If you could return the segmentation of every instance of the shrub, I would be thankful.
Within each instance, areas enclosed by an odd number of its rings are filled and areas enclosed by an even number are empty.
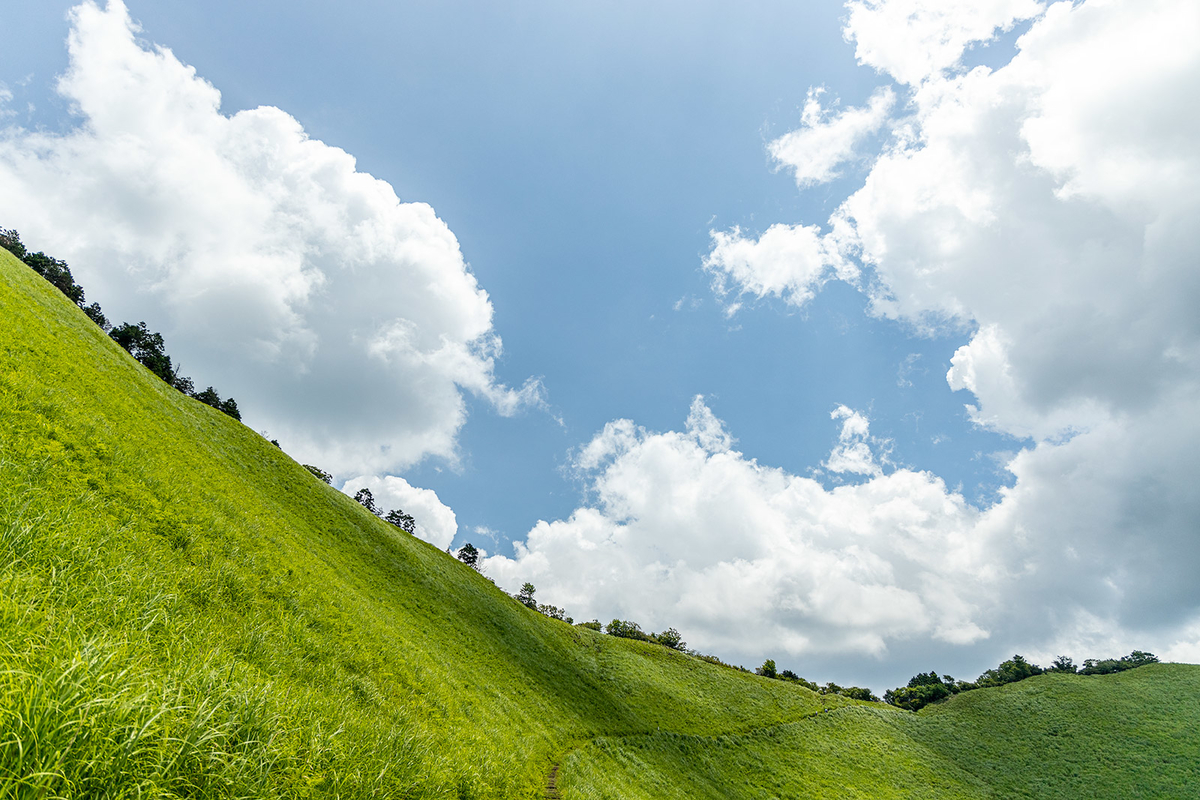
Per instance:
[[[312,465],[304,464],[303,467],[320,480],[327,484],[331,484],[332,479],[332,475],[319,468]]]
[[[661,645],[680,651],[686,650],[686,643],[682,640],[681,635],[677,630],[672,627],[660,633],[651,634],[651,640]]]
[[[625,638],[643,641],[650,641],[650,637],[643,631],[637,623],[618,619],[614,619],[605,627],[605,631],[608,635],[621,638]]]
[[[1154,654],[1135,650],[1130,655],[1115,659],[1098,660],[1094,659],[1085,659],[1084,666],[1079,670],[1079,674],[1090,675],[1111,674],[1158,662],[1160,661]]]
[[[604,626],[597,620],[590,621],[578,623],[575,626],[585,628],[598,632],[602,632]]]

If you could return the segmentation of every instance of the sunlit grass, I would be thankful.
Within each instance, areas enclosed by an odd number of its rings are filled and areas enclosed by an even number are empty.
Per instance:
[[[0,798],[540,797],[554,764],[563,797],[1185,797],[1200,783],[1200,668],[1162,665],[1106,677],[1043,676],[998,689],[975,690],[916,715],[850,701],[710,664],[658,645],[604,636],[532,613],[453,557],[386,524],[319,480],[252,430],[169,387],[134,361],[35,273],[0,251]]]
[[[735,732],[794,720],[832,701],[800,688],[714,666],[656,645],[614,639],[530,612],[457,560],[377,519],[312,475],[252,430],[172,389],[136,363],[32,271],[0,252],[0,537],[5,731],[3,774],[9,796],[79,796],[81,786],[106,786],[110,796],[227,796],[534,797],[541,792],[550,767],[592,737],[666,730],[700,734]]]

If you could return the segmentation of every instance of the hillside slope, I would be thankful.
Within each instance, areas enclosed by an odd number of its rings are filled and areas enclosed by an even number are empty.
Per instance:
[[[7,670],[1,678],[0,795],[24,781],[65,797],[110,788],[113,796],[140,791],[143,795],[537,797],[553,764],[591,737],[663,730],[708,736],[787,722],[843,701],[708,664],[662,647],[598,635],[531,612],[450,556],[384,523],[312,475],[252,430],[169,387],[138,364],[44,280],[0,250],[0,655]]]
[[[1115,675],[1089,676],[1046,674],[1005,686],[968,692],[915,714],[886,707],[842,708],[794,723],[739,736],[712,738],[666,734],[597,740],[575,753],[563,767],[565,798],[715,798],[1045,798],[1200,798],[1200,666],[1158,663]]]
[[[313,476],[249,428],[167,386],[136,362],[39,276],[0,250],[0,797],[541,797],[553,767],[561,797],[1187,797],[1200,782],[1200,668],[1165,664],[1101,678],[1045,676],[998,689],[978,690],[915,714],[815,694],[801,687],[715,666],[656,645],[607,637],[532,613],[447,554],[389,526]]]

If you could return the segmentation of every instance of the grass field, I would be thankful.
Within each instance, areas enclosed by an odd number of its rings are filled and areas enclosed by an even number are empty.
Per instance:
[[[599,739],[572,755],[564,767],[565,798],[1025,798],[1200,798],[1200,667],[1172,664],[1147,666],[1126,673],[1091,677],[1049,674],[1001,687],[965,693],[914,714],[883,707],[850,707],[815,715],[802,721],[741,736],[711,738],[670,734]]]
[[[38,275],[0,250],[0,584],[0,657],[4,661],[0,755],[0,795],[17,785],[42,787],[49,796],[78,796],[106,788],[110,795],[536,797],[552,764],[592,737],[659,730],[712,735],[790,721],[839,700],[706,663],[656,645],[607,637],[532,613],[451,556],[384,523],[312,475],[252,430],[169,387],[138,364]]]
[[[1101,762],[1156,772],[1152,796],[1168,796],[1197,777],[1197,668],[1165,666],[1104,678],[1037,679],[997,690],[979,690],[917,715],[855,703],[706,663],[656,645],[607,637],[532,613],[449,555],[386,524],[313,476],[248,427],[168,387],[131,358],[39,276],[0,250],[0,798],[117,797],[540,797],[555,764],[563,797],[1046,796],[1055,786],[1072,788],[1068,795],[1107,796],[1088,765],[1067,745],[1052,771],[1041,768],[1049,736],[1075,735],[1087,747],[1108,737]],[[1043,732],[1047,702],[1062,708],[1070,697],[1065,733]],[[1005,739],[996,720],[1020,734]]]

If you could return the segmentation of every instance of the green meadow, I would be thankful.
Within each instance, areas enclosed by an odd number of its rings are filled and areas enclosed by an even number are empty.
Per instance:
[[[1045,675],[1008,686],[969,692],[914,713],[837,697],[715,665],[654,644],[605,636],[532,612],[446,553],[388,525],[314,476],[248,427],[168,386],[131,358],[58,291],[4,250],[0,255],[0,798],[286,798],[911,797],[1200,797],[1200,667],[1159,664],[1103,677]]]

